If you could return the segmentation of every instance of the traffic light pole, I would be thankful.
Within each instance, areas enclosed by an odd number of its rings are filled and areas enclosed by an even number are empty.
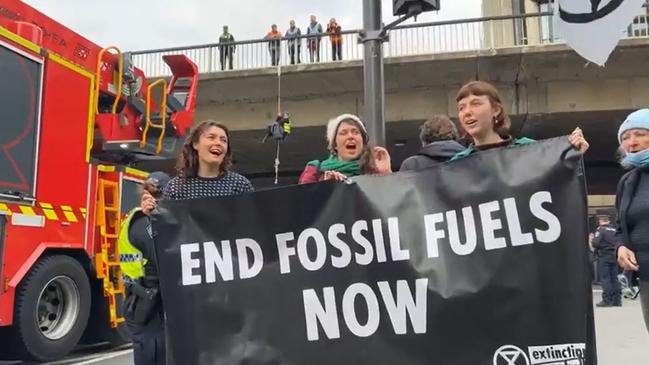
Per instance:
[[[381,0],[363,0],[363,23],[364,29],[359,36],[359,40],[364,46],[364,101],[365,111],[364,120],[367,125],[371,143],[381,146],[385,146],[384,85],[383,43],[388,40],[387,31],[411,17],[421,13],[421,8],[415,8],[406,15],[385,26],[382,25]]]
[[[364,119],[367,124],[371,143],[383,146],[385,145],[384,95],[384,75],[383,52],[383,42],[385,41],[382,28],[381,4],[381,0],[363,0],[363,20],[364,32],[361,34],[360,39],[364,46],[364,100],[365,112]]]

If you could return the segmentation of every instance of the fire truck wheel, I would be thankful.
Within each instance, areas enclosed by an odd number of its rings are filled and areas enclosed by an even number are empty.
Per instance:
[[[91,302],[89,280],[85,271],[78,261],[68,256],[61,255],[45,256],[36,264],[19,285],[17,292],[15,306],[15,326],[17,345],[21,357],[40,361],[50,361],[63,357],[76,346],[87,324]]]

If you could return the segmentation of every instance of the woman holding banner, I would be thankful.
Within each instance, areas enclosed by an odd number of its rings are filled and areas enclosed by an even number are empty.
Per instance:
[[[206,120],[195,126],[190,132],[183,146],[177,165],[178,176],[174,177],[166,186],[163,193],[163,199],[179,200],[184,199],[197,199],[209,197],[236,195],[253,191],[252,183],[244,177],[230,170],[232,162],[229,130],[224,124],[211,120]],[[141,201],[141,208],[147,215],[156,207],[156,200],[149,194],[144,194]]]
[[[357,116],[350,114],[344,114],[330,120],[327,126],[327,133],[328,149],[331,153],[328,159],[309,161],[299,178],[299,184],[311,183],[326,180],[344,181],[351,177],[366,174],[388,174],[392,172],[390,155],[384,147],[370,147],[369,142],[369,136],[363,123]]]
[[[640,279],[640,292],[643,314],[646,327],[649,333],[649,109],[642,109],[630,114],[621,125],[618,132],[618,139],[622,156],[621,165],[631,170],[621,178],[618,184],[616,196],[616,206],[618,213],[616,240],[620,245],[617,250],[617,262],[625,270],[638,272]]]
[[[497,90],[492,84],[481,81],[473,81],[463,86],[458,93],[456,99],[460,124],[462,128],[474,141],[471,145],[451,158],[451,161],[461,159],[480,151],[513,145],[522,145],[535,142],[528,138],[513,138],[510,133],[511,122],[503,106],[502,100]],[[580,128],[576,128],[568,138],[575,149],[582,153],[588,149],[589,145],[585,139]]]

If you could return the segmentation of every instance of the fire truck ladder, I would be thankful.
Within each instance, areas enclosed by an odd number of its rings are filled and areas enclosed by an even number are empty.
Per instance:
[[[100,230],[101,246],[101,251],[95,256],[97,272],[97,277],[103,280],[103,286],[104,294],[108,299],[110,323],[112,328],[117,327],[120,323],[124,321],[123,317],[118,316],[117,308],[118,304],[116,297],[125,293],[119,264],[118,239],[120,224],[119,193],[119,183],[102,177],[102,173],[114,172],[114,168],[106,166],[99,166],[100,177],[98,181],[97,222]]]
[[[147,90],[146,99],[146,103],[145,126],[141,137],[140,148],[144,148],[147,142],[148,135],[150,127],[160,130],[156,146],[156,154],[159,154],[162,148],[162,144],[166,129],[167,107],[167,82],[163,79],[159,79],[149,85]],[[161,103],[159,109],[159,124],[152,122],[151,110],[152,104],[151,99],[152,89],[157,86],[162,84],[161,99]]]
[[[117,68],[116,73],[117,79],[115,83],[115,97],[111,109],[111,115],[117,115],[117,108],[122,94],[123,72],[124,63],[121,51],[116,46],[111,46],[102,49],[98,55],[98,59],[96,73],[95,90],[94,90],[96,114],[100,114],[99,106],[100,86],[101,78],[100,78],[104,54],[109,51],[113,51],[117,58]]]

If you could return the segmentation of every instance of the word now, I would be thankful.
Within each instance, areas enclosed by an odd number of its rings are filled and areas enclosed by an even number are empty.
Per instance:
[[[415,280],[415,292],[414,299],[408,282],[404,280],[396,281],[396,298],[393,294],[393,290],[387,281],[377,282],[378,294],[366,283],[355,283],[349,286],[343,293],[340,308],[334,287],[325,287],[322,291],[322,301],[314,289],[303,289],[303,296],[307,336],[308,341],[316,341],[320,339],[318,323],[328,339],[336,339],[341,337],[339,318],[339,307],[346,327],[354,335],[360,337],[368,337],[372,335],[378,330],[381,320],[381,313],[387,312],[394,333],[398,335],[405,335],[408,331],[407,317],[409,318],[412,329],[415,334],[425,334],[427,327],[427,295],[428,279],[424,278]],[[356,313],[356,301],[360,301],[368,318],[362,323]],[[385,311],[380,311],[379,295]]]

